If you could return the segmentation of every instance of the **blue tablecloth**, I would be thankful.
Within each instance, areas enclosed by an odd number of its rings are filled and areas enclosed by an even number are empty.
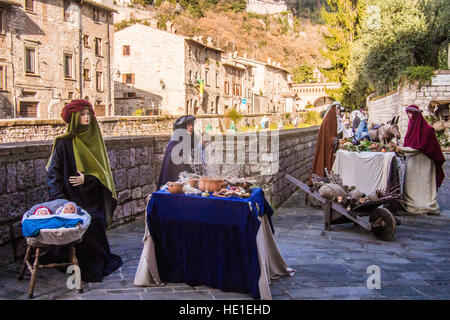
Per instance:
[[[249,293],[256,299],[260,298],[258,283],[260,275],[256,238],[260,223],[258,216],[267,215],[273,232],[271,220],[273,210],[265,199],[262,189],[254,188],[250,197],[242,199],[235,197],[229,198],[207,197],[179,194],[171,194],[167,191],[161,190],[153,193],[147,207],[147,216],[148,228],[155,244],[155,253],[161,281],[176,283],[183,282],[191,286],[206,285],[226,291]]]

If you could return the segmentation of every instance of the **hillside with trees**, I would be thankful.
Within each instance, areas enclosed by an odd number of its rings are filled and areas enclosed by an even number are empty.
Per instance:
[[[297,14],[294,0],[288,4],[292,10],[293,14],[286,12],[276,15],[259,15],[245,12],[246,1],[238,0],[178,0],[179,6],[175,0],[167,1],[135,0],[133,6],[142,9],[149,10],[158,21],[159,28],[164,29],[167,21],[173,22],[177,27],[177,33],[187,36],[195,36],[212,37],[214,45],[228,51],[237,51],[241,57],[245,54],[250,58],[254,58],[261,61],[267,61],[268,57],[273,61],[279,62],[292,73],[301,66],[309,68],[316,66],[324,67],[329,66],[319,50],[322,44],[322,34],[325,30],[324,26],[313,22],[311,9],[306,10],[303,16]],[[136,21],[129,20],[116,23],[116,30]],[[301,74],[295,79],[302,80]],[[149,21],[139,21],[144,24]]]
[[[325,34],[325,45],[321,53],[331,62],[331,67],[323,70],[330,80],[340,81],[342,85],[341,89],[330,93],[332,97],[354,108],[364,105],[366,96],[370,93],[378,95],[394,90],[406,80],[417,80],[422,83],[431,78],[435,69],[448,69],[447,60],[448,52],[450,21],[450,0],[327,0],[328,10],[321,9],[327,30]]]

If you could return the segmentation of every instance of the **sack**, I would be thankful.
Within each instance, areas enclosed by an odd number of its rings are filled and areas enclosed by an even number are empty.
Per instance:
[[[324,198],[330,200],[336,200],[338,196],[340,196],[344,198],[346,198],[346,194],[347,195],[345,191],[340,185],[332,183],[330,183],[323,186],[319,188],[319,194]]]

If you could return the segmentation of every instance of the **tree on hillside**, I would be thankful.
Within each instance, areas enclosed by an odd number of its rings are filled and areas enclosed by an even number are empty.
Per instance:
[[[351,90],[362,95],[372,87],[379,94],[395,89],[404,76],[407,69],[416,66],[431,66],[435,68],[439,67],[439,60],[440,52],[448,45],[448,34],[450,2],[446,0],[364,0],[364,10],[361,19],[359,37],[352,49],[352,57],[348,75]]]
[[[448,69],[447,61],[448,53],[448,46],[450,34],[450,1],[446,0],[423,0],[421,3],[421,9],[425,15],[427,30],[423,38],[424,46],[416,48],[416,59],[419,65],[429,65],[437,69]]]
[[[195,17],[199,18],[205,16],[205,12],[213,8],[218,8],[235,11],[241,11],[245,10],[246,6],[246,0],[178,0],[179,4],[186,10]]]
[[[331,62],[331,68],[324,70],[324,74],[332,81],[337,81],[342,82],[349,63],[351,45],[356,37],[358,21],[357,4],[357,0],[327,0],[328,10],[322,7],[321,13],[326,25],[327,29],[324,35],[325,48],[321,50],[322,55]]]
[[[293,12],[294,12],[297,17],[311,18],[315,18],[315,13],[320,13],[320,9],[321,9],[323,5],[326,5],[326,0],[287,0],[285,1],[289,9]]]
[[[332,67],[323,69],[321,71],[329,81],[341,82],[341,88],[329,92],[330,96],[334,99],[348,104],[349,102],[345,101],[349,91],[346,75],[350,59],[351,47],[353,42],[357,36],[358,25],[359,21],[358,10],[358,0],[327,0],[328,7],[323,6],[321,10],[321,14],[327,28],[327,31],[323,34],[325,47],[321,49],[321,54],[330,61]]]
[[[315,81],[314,76],[314,72],[313,67],[305,64],[299,66],[293,70],[293,79],[294,83],[311,83]]]
[[[235,11],[233,12],[245,11],[247,2],[246,0],[219,0],[218,7],[220,8]]]

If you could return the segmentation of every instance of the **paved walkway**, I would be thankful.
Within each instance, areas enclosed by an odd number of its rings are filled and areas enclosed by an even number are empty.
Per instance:
[[[447,177],[440,191],[439,200],[444,213],[440,216],[401,216],[402,225],[398,227],[393,241],[383,242],[376,239],[371,233],[351,224],[335,226],[328,232],[323,230],[323,219],[321,211],[304,206],[304,193],[298,190],[277,212],[273,219],[278,246],[289,266],[298,270],[293,277],[283,277],[272,282],[271,289],[274,299],[450,299],[450,253],[449,249],[450,237],[450,163],[447,162],[446,171]],[[163,287],[138,288],[133,286],[134,275],[139,261],[142,246],[141,241],[144,230],[144,217],[140,216],[136,221],[109,231],[108,236],[113,252],[123,257],[124,265],[101,283],[90,283],[85,285],[85,292],[79,295],[76,290],[69,291],[66,286],[67,275],[53,269],[40,270],[35,289],[35,299],[112,299],[116,300],[169,299],[252,299],[249,294],[226,292],[204,286],[190,287],[185,284],[167,284]],[[29,272],[22,282],[16,279],[21,264],[16,263],[0,268],[0,299],[27,299]],[[381,267],[381,289],[367,289],[366,282],[368,277],[367,268],[370,264]]]

